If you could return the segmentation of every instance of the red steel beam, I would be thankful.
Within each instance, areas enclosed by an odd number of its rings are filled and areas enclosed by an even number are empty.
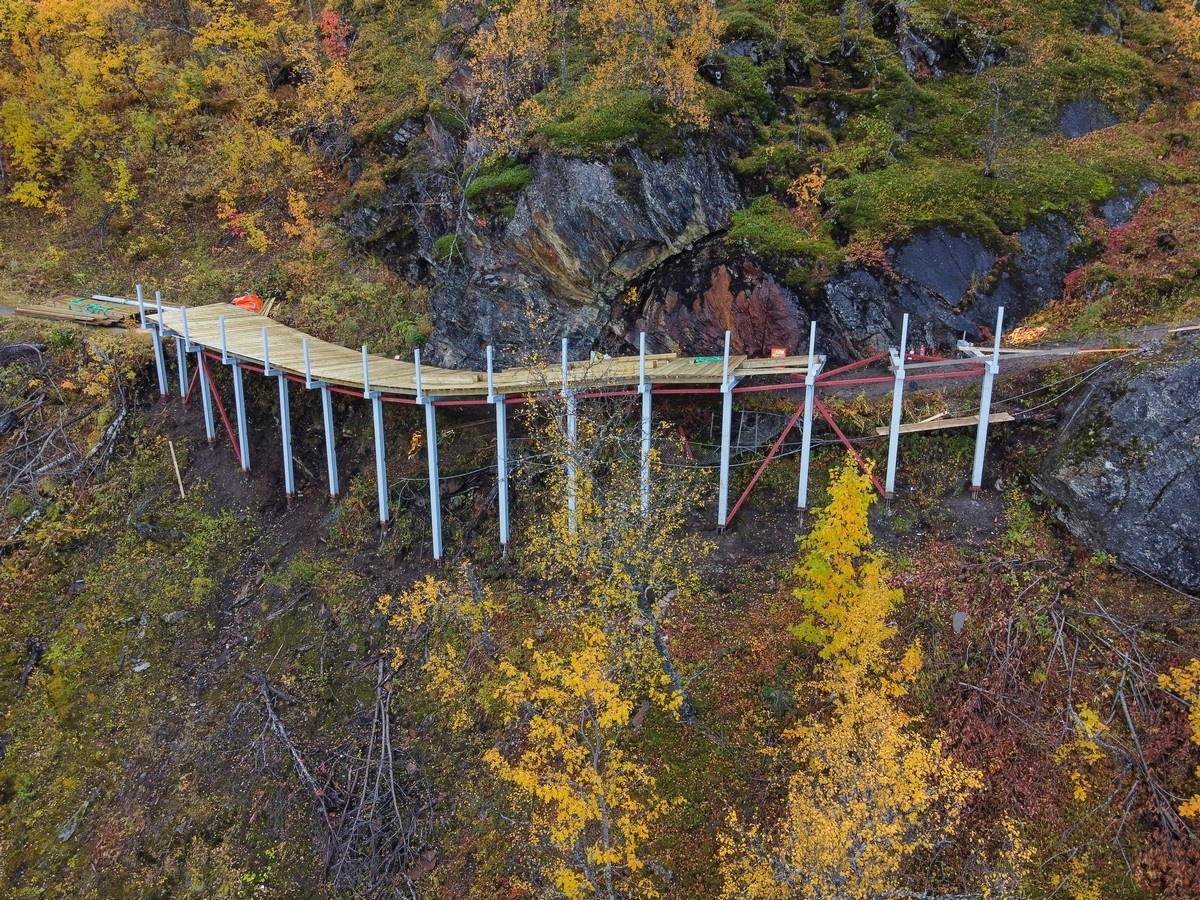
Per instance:
[[[230,440],[236,458],[240,467],[244,468],[242,464],[240,449],[230,422],[207,366],[207,359],[208,353],[202,353],[199,358],[200,366],[203,367],[210,393],[216,404]]]
[[[889,353],[880,353],[873,356],[834,369],[823,371],[817,378],[818,383],[827,380],[831,377],[840,373],[851,371],[889,358]]]
[[[814,405],[852,455],[856,460],[861,470],[870,477],[877,491],[881,497],[886,497],[886,492],[864,459],[837,425],[827,408],[819,401],[814,399]]]
[[[743,492],[728,514],[725,523],[726,527],[732,522],[738,511],[749,495],[769,464],[778,452],[788,434],[794,426],[804,411],[804,403],[801,403],[788,421],[780,435]]]

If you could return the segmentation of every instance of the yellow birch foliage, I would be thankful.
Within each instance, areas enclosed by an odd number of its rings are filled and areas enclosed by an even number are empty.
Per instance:
[[[509,710],[508,721],[519,729],[516,750],[490,749],[484,758],[499,778],[513,786],[518,798],[529,806],[528,834],[531,845],[543,851],[538,878],[550,895],[575,900],[592,897],[653,898],[658,896],[640,853],[654,825],[672,805],[658,796],[654,777],[619,745],[628,727],[634,704],[623,692],[611,663],[614,647],[600,627],[585,627],[573,652],[534,651],[528,673],[503,660],[496,697]]]
[[[629,436],[621,424],[627,411],[617,409],[608,422],[580,415],[575,443],[565,437],[561,416],[547,415],[541,426],[538,448],[549,459],[548,496],[549,510],[526,533],[527,548],[522,559],[527,572],[547,584],[547,605],[557,624],[566,630],[585,624],[601,624],[610,635],[631,679],[627,687],[645,691],[656,705],[676,715],[685,713],[681,679],[670,658],[665,627],[671,607],[685,606],[698,586],[695,561],[710,548],[686,528],[686,513],[697,504],[696,484],[687,473],[664,464],[657,450],[651,451],[649,512],[642,511],[640,458],[625,455]],[[570,514],[571,483],[567,466],[574,465],[575,515]],[[660,445],[672,439],[666,426],[658,438]]]
[[[709,0],[599,0],[581,5],[579,13],[580,26],[594,39],[598,61],[591,70],[583,93],[594,102],[604,102],[616,90],[629,87],[646,89],[659,98],[680,118],[703,125],[707,123],[707,114],[702,98],[702,81],[698,74],[699,63],[717,50],[720,26],[716,5]]]
[[[480,32],[471,41],[472,54],[471,71],[475,82],[477,115],[475,134],[492,152],[507,152],[518,147],[528,126],[537,116],[538,108],[532,99],[547,81],[553,23],[548,0],[517,0],[510,11],[498,16],[492,29]]]
[[[801,542],[802,562],[794,569],[802,584],[793,594],[811,614],[793,630],[798,637],[821,647],[820,657],[833,662],[843,672],[880,672],[887,655],[883,645],[896,631],[886,618],[902,599],[902,592],[889,586],[883,554],[869,551],[873,539],[867,523],[867,511],[874,497],[869,479],[849,461],[836,474],[830,486],[830,504],[817,514],[810,532]]]
[[[695,562],[709,547],[686,528],[685,514],[697,501],[696,486],[686,473],[663,464],[658,450],[651,450],[650,473],[651,494],[648,514],[642,513],[640,460],[622,457],[621,437],[597,421],[580,416],[574,446],[562,434],[560,417],[550,415],[543,424],[539,448],[549,457],[549,512],[528,533],[527,565],[538,578],[581,586],[564,599],[562,613],[569,615],[579,603],[589,610],[612,612],[629,611],[640,593],[649,588],[661,599],[673,590],[684,596],[697,587]],[[568,511],[572,489],[567,465],[574,464],[575,516]],[[660,430],[659,441],[670,441],[669,425]]]
[[[413,687],[424,690],[439,704],[444,719],[453,731],[463,731],[477,718],[481,682],[484,676],[482,663],[495,651],[490,634],[491,622],[501,606],[489,587],[478,583],[465,565],[448,580],[428,576],[397,596],[385,595],[379,598],[376,608],[387,617],[398,638],[398,643],[391,651],[393,668],[398,671],[411,662],[420,677],[406,680]]]
[[[1200,57],[1200,9],[1193,0],[1167,0],[1164,11],[1174,28],[1180,40],[1180,50],[1188,56]]]
[[[733,812],[719,841],[724,900],[877,900],[898,895],[912,857],[956,836],[964,801],[981,783],[980,773],[957,763],[944,752],[940,737],[928,741],[913,727],[918,723],[897,704],[906,683],[916,678],[922,663],[916,644],[900,652],[884,646],[896,630],[885,621],[903,595],[889,586],[883,555],[871,552],[867,513],[872,497],[870,481],[849,462],[833,477],[829,505],[819,513],[809,534],[801,543],[803,559],[796,571],[802,583],[795,595],[812,614],[795,631],[800,637],[821,646],[818,677],[805,687],[814,701],[833,702],[826,716],[816,713],[784,733],[781,747],[770,750],[791,771],[783,815],[772,825],[743,821]]]
[[[1200,659],[1192,659],[1185,668],[1172,668],[1169,674],[1159,675],[1159,685],[1164,689],[1178,694],[1189,706],[1189,722],[1191,727],[1193,743],[1200,744]],[[1180,808],[1181,815],[1200,818],[1200,791],[1182,804]],[[1200,766],[1195,773],[1200,778]]]
[[[735,813],[729,816],[729,829],[720,838],[721,867],[725,880],[722,897],[761,900],[857,900],[890,897],[903,880],[905,865],[915,853],[929,850],[955,834],[964,800],[981,783],[979,773],[961,766],[944,754],[940,741],[927,742],[909,727],[912,723],[882,691],[855,687],[837,697],[829,723],[807,722],[787,732],[788,753],[798,769],[789,781],[785,812],[773,830],[742,826]]]
[[[105,161],[110,175],[95,194],[128,218],[146,195],[185,187],[152,182],[159,169],[158,156],[185,153],[192,162],[185,190],[193,197],[212,201],[223,227],[258,250],[265,250],[280,219],[287,191],[310,188],[319,170],[307,146],[328,133],[344,134],[354,119],[355,84],[344,54],[326,54],[310,17],[310,6],[295,0],[193,0],[180,4],[159,0],[0,0],[0,152],[4,159],[9,201],[65,214],[62,197],[74,195],[62,186],[78,175],[86,184],[98,170],[96,160]]]

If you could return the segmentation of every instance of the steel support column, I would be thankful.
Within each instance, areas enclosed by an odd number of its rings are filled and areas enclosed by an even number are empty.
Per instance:
[[[737,382],[729,377],[729,364],[731,337],[730,331],[725,331],[723,379],[721,385],[721,392],[723,396],[720,456],[720,471],[717,526],[722,530],[726,527],[728,516],[729,475],[731,448],[731,434],[733,403],[733,388]]]
[[[993,383],[995,377],[999,372],[1000,349],[1004,312],[1004,307],[998,307],[992,358],[985,363],[981,396],[981,400],[974,458],[971,486],[972,495],[977,497],[982,488],[984,461],[989,420]]]
[[[295,490],[290,417],[290,396],[286,374],[281,370],[272,368],[270,364],[268,331],[264,325],[261,332],[262,336],[264,367],[264,375],[277,377],[279,392],[282,454],[286,495],[289,505],[294,496]]]
[[[249,444],[243,374],[240,363],[237,359],[231,358],[228,353],[225,324],[225,316],[218,319],[219,324],[221,343],[222,363],[230,366],[233,383],[238,436],[238,454],[241,467],[244,472],[250,472]]]
[[[885,485],[885,499],[890,500],[894,494],[896,469],[897,463],[905,374],[905,364],[907,352],[907,336],[909,317],[906,312],[903,317],[901,337],[899,351],[892,351],[891,360],[895,378],[889,435],[889,446]]]
[[[562,389],[561,396],[566,400],[567,496],[569,517],[568,524],[569,533],[574,536],[578,530],[577,470],[576,463],[577,441],[577,403],[574,390],[568,387],[568,338],[564,337],[562,341]]]
[[[187,356],[191,349],[186,307],[181,307],[181,311],[183,335],[176,338],[176,346],[178,357],[178,369],[181,400],[186,403],[189,387],[189,376]]]
[[[499,534],[502,550],[506,551],[510,542],[509,531],[507,429],[505,396],[495,394],[494,383],[494,370],[493,347],[488,345],[487,350],[488,402],[494,404],[496,412],[497,454],[497,484],[499,523]]]
[[[326,382],[312,380],[308,338],[304,336],[302,344],[305,368],[305,385],[307,389],[319,389],[321,393],[324,432],[329,490],[331,498],[337,499],[339,491],[331,390]]]
[[[161,295],[156,291],[156,304],[158,316],[157,322],[152,324],[147,320],[142,286],[138,283],[135,287],[139,311],[141,328],[151,332],[160,396],[165,398],[169,392],[165,360],[160,329],[162,321],[162,312]]]
[[[199,380],[199,387],[201,395],[207,440],[210,445],[214,443],[216,434],[211,387],[209,382],[207,369],[203,364],[202,356],[204,352],[203,346],[196,349]]]
[[[646,336],[644,331],[640,334],[639,357],[639,391],[642,396],[641,470],[640,475],[641,501],[641,512],[644,517],[650,512],[650,469],[652,430],[652,385],[646,381]]]
[[[802,513],[806,510],[807,506],[811,452],[811,442],[816,380],[820,370],[815,358],[816,321],[810,324],[810,338],[807,368],[805,378],[805,395],[798,493],[798,510]]]
[[[389,496],[389,487],[387,478],[382,396],[379,391],[370,391],[368,351],[367,345],[363,344],[361,348],[363,369],[364,397],[372,401],[379,513],[382,530],[386,532],[390,521]]]
[[[416,400],[425,407],[427,458],[429,477],[429,488],[431,515],[432,547],[434,563],[440,563],[443,555],[442,515],[441,506],[436,411],[433,399],[424,395],[422,385],[420,350],[414,349]]]

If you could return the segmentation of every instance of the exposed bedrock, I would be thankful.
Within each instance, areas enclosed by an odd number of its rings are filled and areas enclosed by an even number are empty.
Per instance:
[[[1054,501],[1060,517],[1073,533],[1091,546],[1192,593],[1200,593],[1200,433],[1200,346],[1194,341],[1154,359],[1116,364],[1068,411],[1054,449],[1034,484]]]
[[[847,338],[880,350],[898,342],[903,313],[910,313],[909,342],[951,347],[956,339],[980,340],[991,333],[999,305],[1006,308],[1006,324],[1013,324],[1062,294],[1064,276],[1074,267],[1070,252],[1081,240],[1065,219],[1052,213],[1017,234],[1019,250],[1001,257],[972,235],[941,227],[917,233],[908,243],[887,252],[891,271],[883,274],[857,269],[835,274],[825,285],[829,312],[844,331]]]
[[[416,240],[429,260],[435,237],[456,231],[461,242],[455,258],[437,276],[431,299],[434,329],[425,351],[430,362],[451,367],[482,367],[487,344],[496,346],[498,365],[511,365],[539,352],[556,357],[559,338],[568,336],[575,358],[595,349],[621,354],[637,346],[637,331],[647,330],[650,348],[700,356],[719,352],[728,328],[735,352],[764,356],[776,347],[794,353],[806,350],[809,321],[818,320],[819,350],[838,362],[898,343],[903,313],[910,314],[910,342],[946,348],[960,338],[988,340],[1000,305],[1005,307],[1008,327],[1062,295],[1064,276],[1077,266],[1081,240],[1065,217],[1049,213],[1006,240],[1011,249],[1001,252],[960,228],[925,228],[888,250],[883,266],[838,270],[823,283],[798,292],[754,255],[729,245],[721,238],[742,201],[735,176],[715,151],[691,144],[679,157],[661,160],[634,149],[607,163],[541,155],[530,160],[531,179],[505,214],[450,211],[426,214]],[[1113,223],[1125,222],[1154,185],[1146,183],[1115,196],[1101,211]],[[373,239],[382,248],[391,229],[379,223]]]
[[[638,331],[646,330],[649,350],[656,352],[672,350],[691,355],[713,355],[723,351],[725,330],[730,330],[732,353],[766,357],[775,348],[783,348],[790,354],[806,349],[810,316],[795,293],[750,257],[728,251],[720,241],[712,241],[659,267],[638,287],[639,305],[626,308],[626,342],[636,346]]]
[[[621,166],[541,155],[530,162],[534,177],[518,197],[511,220],[499,226],[475,218],[463,224],[465,263],[441,278],[432,296],[435,329],[427,350],[432,361],[449,366],[480,366],[487,342],[495,344],[500,362],[505,365],[566,335],[578,350],[592,349],[613,332],[613,304],[633,280],[726,226],[741,200],[735,178],[712,152],[690,147],[679,157],[659,161],[636,149],[623,158]]]

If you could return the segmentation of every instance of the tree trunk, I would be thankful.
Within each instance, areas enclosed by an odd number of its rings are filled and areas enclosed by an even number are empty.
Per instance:
[[[687,725],[695,724],[698,720],[696,709],[673,663],[670,652],[658,621],[654,614],[652,605],[653,589],[647,588],[638,592],[638,610],[651,626],[654,645],[659,657],[664,672],[670,680],[672,687],[683,699],[680,709],[680,717]]]

